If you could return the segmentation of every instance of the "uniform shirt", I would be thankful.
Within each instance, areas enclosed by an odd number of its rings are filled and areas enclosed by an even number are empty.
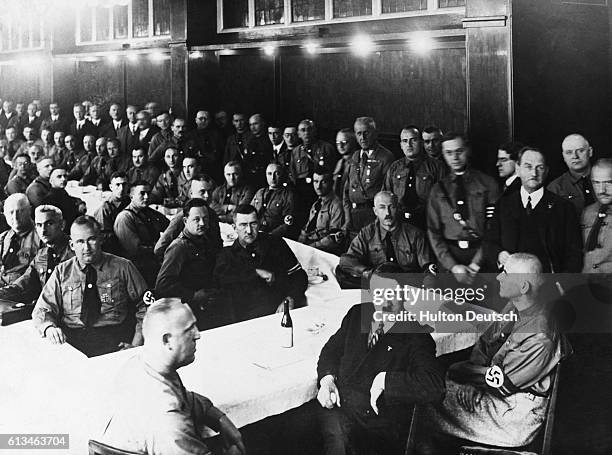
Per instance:
[[[163,144],[170,140],[173,136],[173,131],[169,130],[161,130],[156,134],[152,138],[149,144],[148,155],[150,160],[154,161],[153,160],[161,162],[163,159],[163,155],[160,148],[158,153],[155,154],[156,150]]]
[[[169,225],[169,221],[164,215],[149,207],[146,207],[137,212],[131,204],[117,215],[114,225],[114,232],[118,239],[128,258],[136,261],[143,260],[153,256],[153,248],[160,235]]]
[[[292,149],[288,149],[288,148],[285,142],[283,142],[280,147],[273,147],[273,154],[271,162],[278,164],[280,164],[287,173],[286,175],[289,175],[289,168],[293,151],[298,148],[296,146]]]
[[[47,281],[58,264],[74,256],[74,252],[68,246],[69,237],[63,236],[53,247],[55,251],[54,257],[49,257],[49,245],[45,246],[39,249],[34,258],[23,274],[12,283],[0,289],[0,298],[17,301],[25,303],[29,303],[33,300],[37,299],[44,285]],[[50,267],[50,259],[54,264],[53,268]]]
[[[585,199],[583,191],[582,192],[581,176],[572,171],[568,170],[550,183],[547,187],[548,190],[569,201],[574,207],[579,218],[580,217],[585,206]],[[585,175],[587,186],[587,190],[595,199],[595,195],[590,180],[590,172]]]
[[[338,252],[339,244],[329,235],[330,231],[343,229],[344,221],[344,210],[340,198],[332,192],[328,195],[321,198],[321,207],[318,214],[315,205],[316,203],[311,207],[308,219],[300,234],[299,241],[308,245],[314,248],[333,253]],[[315,215],[317,215],[315,227],[314,231],[307,232],[306,229],[313,219]]]
[[[45,196],[48,195],[51,188],[48,178],[43,178],[39,176],[34,179],[34,181],[26,188],[26,195],[32,207],[34,208],[42,204],[42,202]]]
[[[428,234],[432,249],[440,264],[447,270],[451,270],[453,266],[458,264],[457,259],[451,254],[447,240],[457,241],[459,240],[480,241],[484,235],[487,209],[493,207],[499,195],[498,185],[493,178],[479,171],[472,169],[467,169],[463,175],[465,189],[467,197],[468,215],[466,220],[467,226],[463,226],[454,216],[456,205],[454,198],[456,187],[456,174],[452,173],[448,175],[435,185],[431,192],[428,202],[427,211]],[[482,248],[480,247],[473,257],[471,262],[480,266],[483,260]],[[469,233],[473,232],[474,236]]]
[[[156,281],[156,297],[179,297],[185,302],[190,302],[197,290],[213,287],[213,272],[216,255],[221,246],[218,242],[212,241],[205,237],[195,237],[184,229],[182,233],[172,242],[165,252],[163,262]]]
[[[114,224],[118,213],[130,203],[129,198],[118,199],[114,197],[104,202],[96,211],[93,216],[101,224],[101,233],[103,241],[103,246],[107,246],[108,242],[112,241],[113,238],[116,242],[116,238],[114,232]]]
[[[81,181],[82,185],[94,185],[103,184],[104,188],[108,188],[109,179],[106,175],[106,167],[111,158],[107,154],[101,156],[99,155],[93,157],[84,171]]]
[[[289,167],[289,171],[291,179],[294,183],[302,179],[311,178],[316,167],[324,168],[327,173],[332,173],[336,163],[337,157],[337,153],[334,147],[330,144],[322,140],[318,140],[308,146],[300,145],[292,150]]]
[[[408,158],[403,158],[392,163],[385,177],[383,189],[391,192],[397,195],[399,203],[400,210],[411,215],[407,220],[417,215],[424,219],[425,210],[428,198],[434,185],[443,178],[445,174],[445,170],[440,162],[429,157],[425,153],[421,153],[416,159],[412,160],[414,168],[415,176],[414,182],[418,201],[418,205],[411,207],[405,207],[403,203],[407,187],[407,183],[409,176],[409,162]]]
[[[186,180],[181,170],[178,175],[174,174],[172,170],[168,170],[160,175],[151,192],[151,203],[162,203],[165,198],[179,199],[180,192],[179,188],[185,185]]]
[[[178,374],[162,375],[148,365],[139,356],[131,359],[122,369],[115,379],[113,404],[101,441],[113,447],[132,452],[150,455],[205,455],[211,453],[200,436],[205,425],[218,431],[219,421],[224,413],[214,407],[208,398],[185,389]]]
[[[160,174],[160,171],[153,164],[147,163],[140,167],[141,168],[131,167],[127,172],[128,181],[131,187],[139,180],[144,180],[148,182],[152,188],[156,184]]]
[[[28,178],[24,178],[18,175],[14,175],[8,182],[5,188],[6,194],[9,195],[17,193],[26,193],[28,187],[31,182]]]
[[[598,242],[599,247],[591,251],[585,253],[584,258],[583,273],[612,273],[612,211],[609,206],[604,219],[599,231]],[[594,223],[597,219],[601,203],[597,202],[586,207],[582,215],[581,224],[583,239],[585,245]]]
[[[3,286],[13,283],[19,276],[21,276],[35,256],[39,248],[40,240],[35,230],[32,226],[30,229],[18,235],[12,228],[0,234],[0,260],[2,263],[0,267],[0,284]],[[19,236],[20,247],[17,256],[17,264],[7,268],[4,263],[7,254],[10,254],[10,244],[14,236]]]
[[[228,188],[227,183],[225,183],[214,190],[212,196],[210,206],[217,214],[222,222],[229,223],[233,223],[233,210],[229,210],[228,205],[232,205],[236,206],[242,204],[250,204],[254,194],[254,190],[250,185],[240,184],[232,188]],[[229,204],[225,203],[226,199],[229,194]]]
[[[472,351],[470,358],[471,363],[487,367],[495,365],[499,366],[504,374],[503,386],[497,389],[504,397],[522,391],[527,391],[537,394],[547,394],[551,383],[551,373],[554,368],[567,352],[564,352],[567,348],[561,335],[550,328],[548,323],[545,308],[536,305],[519,312],[510,302],[501,313],[507,314],[511,311],[518,315],[518,321],[514,323],[511,330],[507,333],[507,322],[501,321],[494,322],[479,338]],[[489,393],[497,390],[489,387]]]
[[[334,168],[333,173],[333,190],[336,195],[342,200],[344,184],[345,184],[347,177],[347,173],[348,165],[350,157],[345,158],[341,157],[337,162]]]
[[[92,162],[95,157],[96,159],[96,152],[90,152],[82,155],[78,160],[70,172],[67,177],[68,180],[81,180],[89,169]]]
[[[241,161],[248,142],[253,135],[250,131],[246,131],[241,134],[237,133],[233,134],[227,138],[224,154],[224,158],[223,160],[224,164],[230,161],[236,160]]]
[[[251,204],[256,208],[260,222],[260,230],[274,235],[283,236],[289,232],[294,224],[295,198],[292,190],[284,187],[278,189],[262,188],[258,190],[252,200]]]
[[[98,327],[119,325],[123,323],[131,311],[136,314],[136,332],[140,332],[143,318],[146,312],[146,307],[142,299],[147,287],[146,283],[135,267],[129,260],[106,253],[101,253],[101,258],[97,264],[91,264],[95,267],[97,274],[97,284],[101,305],[100,316],[93,326]],[[78,258],[74,257],[58,265],[45,285],[33,311],[32,317],[35,327],[43,337],[46,329],[51,326],[58,327],[79,328],[86,327],[80,318],[85,281],[85,265],[80,264]]]
[[[65,160],[66,155],[70,152],[63,146],[59,147],[55,145],[53,145],[50,150],[49,154],[49,158],[51,158],[53,162],[54,167],[60,166]]]
[[[169,148],[173,148],[178,151],[180,157],[182,157],[184,152],[186,152],[188,148],[188,143],[184,137],[179,139],[172,135],[167,139],[159,144],[152,152],[149,156],[149,161],[159,167],[163,162],[165,151]]]
[[[341,256],[339,264],[340,268],[352,275],[357,277],[362,276],[363,272],[374,269],[381,264],[387,262],[386,247],[385,239],[387,232],[382,229],[378,220],[363,228],[351,243],[347,252]],[[403,268],[405,272],[422,272],[425,266],[432,262],[432,256],[424,232],[408,223],[398,223],[396,229],[391,232],[391,240],[397,261],[397,264]]]
[[[392,153],[379,143],[368,155],[365,165],[362,164],[362,150],[357,150],[353,155],[348,165],[347,174],[347,178],[344,187],[343,203],[346,211],[350,211],[352,204],[357,204],[372,203],[374,197],[382,188],[385,176],[394,159]]]

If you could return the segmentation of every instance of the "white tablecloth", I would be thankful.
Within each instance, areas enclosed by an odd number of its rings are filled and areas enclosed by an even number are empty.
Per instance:
[[[322,283],[309,286],[307,292],[308,306],[293,311],[295,347],[288,349],[280,347],[280,315],[273,315],[204,332],[199,342],[195,363],[179,370],[185,386],[211,398],[239,427],[285,411],[303,404],[316,396],[316,365],[321,348],[338,327],[348,308],[361,301],[361,290],[342,291],[332,275],[339,258],[292,241],[287,241],[304,268],[315,263],[329,279]],[[69,345],[55,346],[37,335],[30,320],[0,329],[0,433],[70,433],[70,449],[53,453],[85,454],[88,439],[99,437],[102,432],[114,378],[124,362],[137,353],[139,348],[89,359]],[[434,334],[438,355],[465,348],[476,342],[477,334]],[[3,454],[23,455],[24,451],[2,451]]]

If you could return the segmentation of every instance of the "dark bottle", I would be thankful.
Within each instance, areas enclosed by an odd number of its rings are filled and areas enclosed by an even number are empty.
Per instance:
[[[289,310],[289,299],[288,297],[283,300],[284,310],[283,316],[281,320],[281,346],[287,348],[293,347],[293,325]]]

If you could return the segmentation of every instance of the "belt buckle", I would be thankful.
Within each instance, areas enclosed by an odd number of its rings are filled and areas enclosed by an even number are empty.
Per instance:
[[[458,243],[458,247],[461,249],[468,249],[469,247],[469,241],[463,240],[459,240]]]

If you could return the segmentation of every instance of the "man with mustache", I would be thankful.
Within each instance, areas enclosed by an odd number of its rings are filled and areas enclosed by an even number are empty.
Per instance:
[[[570,134],[562,141],[562,155],[569,171],[567,171],[548,185],[547,189],[572,203],[576,210],[577,216],[580,217],[584,208],[589,205],[595,202],[595,197],[590,178],[591,167],[590,160],[593,154],[593,150],[586,138],[579,134]]]
[[[538,257],[545,273],[573,273],[582,271],[583,260],[581,235],[575,209],[568,201],[547,190],[543,186],[548,170],[544,155],[538,149],[526,146],[520,151],[517,162],[522,186],[519,191],[502,196],[496,205],[487,230],[484,245],[485,260],[490,268],[494,269],[496,264],[503,267],[511,254],[519,252],[530,253]]]
[[[581,224],[585,249],[583,273],[612,273],[612,211],[610,207],[612,203],[612,159],[599,159],[592,168],[590,173],[592,185],[598,201],[586,207],[582,215]]]

